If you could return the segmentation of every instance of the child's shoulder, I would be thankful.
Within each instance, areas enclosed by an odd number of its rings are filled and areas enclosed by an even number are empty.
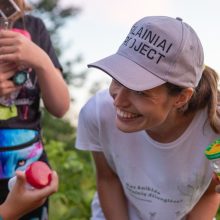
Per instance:
[[[42,19],[31,14],[28,14],[24,16],[25,25],[29,26],[34,25],[41,26],[45,26],[43,21]]]

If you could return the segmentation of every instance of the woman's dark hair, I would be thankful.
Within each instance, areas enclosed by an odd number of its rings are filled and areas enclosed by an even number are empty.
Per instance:
[[[217,73],[211,68],[207,66],[206,66],[202,74],[202,76],[198,85],[195,89],[193,94],[191,98],[184,109],[183,114],[185,115],[189,113],[195,112],[206,107],[207,106],[208,115],[208,119],[210,124],[212,128],[215,132],[220,133],[220,111],[219,107],[220,97],[220,92],[218,89],[218,84],[219,78]],[[174,85],[170,83],[166,83],[165,86],[167,87],[169,95],[176,95],[180,93],[184,88]]]

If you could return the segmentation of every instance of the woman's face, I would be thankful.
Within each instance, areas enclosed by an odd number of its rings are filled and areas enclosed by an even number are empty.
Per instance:
[[[116,109],[116,124],[119,129],[124,132],[133,132],[143,130],[157,132],[162,132],[168,126],[170,122],[173,118],[172,116],[174,111],[174,104],[176,100],[176,96],[169,96],[167,92],[167,88],[163,85],[152,89],[139,92],[131,90],[125,87],[115,80],[112,80],[109,90],[112,97],[114,101],[113,103]]]

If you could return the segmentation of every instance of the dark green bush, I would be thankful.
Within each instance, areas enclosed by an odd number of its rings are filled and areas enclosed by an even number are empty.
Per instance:
[[[55,220],[88,220],[90,216],[90,205],[95,189],[95,177],[94,168],[90,152],[83,152],[75,149],[75,143],[76,129],[70,125],[67,121],[59,120],[52,117],[46,112],[44,113],[43,128],[45,146],[51,166],[58,172],[60,182],[59,191],[50,198],[50,219]]]

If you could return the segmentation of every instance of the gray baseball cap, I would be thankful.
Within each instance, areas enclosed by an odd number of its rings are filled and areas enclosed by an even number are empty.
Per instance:
[[[148,16],[150,17],[145,17],[135,23],[124,41],[116,53],[112,55],[93,63],[89,64],[88,67],[94,67],[102,70],[118,81],[126,87],[133,90],[140,91],[147,90],[163,84],[167,82],[186,88],[189,87],[195,88],[199,83],[204,67],[204,57],[202,45],[195,31],[189,25],[185,23],[179,18],[173,18],[165,16]]]

